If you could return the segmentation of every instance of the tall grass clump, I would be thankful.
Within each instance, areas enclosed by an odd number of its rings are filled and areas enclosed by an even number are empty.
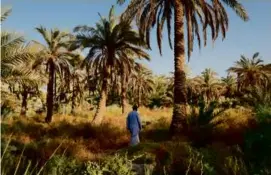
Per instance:
[[[33,163],[33,161],[29,159],[24,155],[26,146],[24,146],[22,151],[21,151],[15,146],[13,146],[9,143],[11,143],[11,135],[7,141],[2,139],[1,142],[2,142],[1,147],[1,174],[3,175],[7,175],[14,174],[12,175],[21,174],[27,175],[30,174],[35,174],[39,175],[44,173],[44,169],[49,161],[53,158],[56,153],[61,146],[61,144],[57,147],[51,155],[46,162],[43,163],[39,162]]]

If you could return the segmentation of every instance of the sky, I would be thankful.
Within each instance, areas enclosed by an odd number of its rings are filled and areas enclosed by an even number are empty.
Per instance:
[[[214,43],[209,41],[206,47],[203,47],[199,50],[196,46],[193,52],[189,62],[186,60],[192,76],[198,75],[206,68],[210,68],[217,72],[219,76],[227,76],[226,70],[231,66],[233,66],[235,61],[239,60],[241,54],[250,57],[256,52],[260,52],[260,57],[267,63],[271,63],[271,0],[241,0],[249,15],[250,19],[248,22],[244,22],[236,16],[232,9],[228,9],[229,19],[229,29],[226,38],[222,41],[221,37]],[[103,16],[107,16],[112,5],[115,5],[117,16],[125,10],[125,6],[121,6],[116,5],[116,0],[2,0],[1,6],[12,6],[12,13],[6,21],[1,26],[2,30],[9,30],[18,32],[26,37],[27,40],[33,40],[42,41],[41,36],[35,31],[35,27],[42,25],[48,28],[58,28],[65,31],[72,31],[75,26],[80,25],[86,25],[93,26],[99,19],[98,12]],[[169,47],[166,33],[163,34],[162,57],[158,50],[155,30],[152,31],[151,38],[151,44],[152,50],[148,52],[151,57],[151,61],[144,63],[157,74],[167,74],[173,71],[174,64],[173,59],[174,53]]]

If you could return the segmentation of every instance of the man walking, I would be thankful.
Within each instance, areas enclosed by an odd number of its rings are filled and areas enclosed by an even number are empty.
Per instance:
[[[139,139],[139,133],[141,129],[142,128],[141,123],[138,112],[137,111],[138,108],[135,104],[133,107],[133,111],[128,114],[127,121],[127,129],[130,131],[131,135],[130,145],[136,145],[140,142]]]

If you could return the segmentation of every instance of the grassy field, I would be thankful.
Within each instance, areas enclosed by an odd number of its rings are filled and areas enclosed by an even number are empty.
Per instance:
[[[222,121],[214,129],[206,138],[206,145],[200,146],[194,145],[194,141],[205,133],[201,133],[195,137],[178,137],[178,139],[170,138],[168,132],[172,111],[173,110],[168,108],[151,110],[147,108],[140,108],[139,112],[144,127],[140,135],[141,144],[135,147],[129,147],[129,134],[126,128],[126,115],[121,115],[121,109],[116,106],[110,106],[107,110],[104,122],[101,126],[95,127],[90,124],[93,116],[93,112],[83,111],[77,111],[76,116],[64,115],[55,115],[52,123],[48,124],[43,122],[44,118],[43,114],[25,118],[19,117],[10,117],[1,121],[2,144],[4,149],[8,148],[9,152],[17,158],[13,160],[13,164],[17,165],[21,157],[33,163],[38,161],[38,167],[49,166],[48,161],[52,161],[52,157],[63,156],[67,159],[71,159],[77,162],[83,163],[88,162],[99,162],[118,153],[123,159],[128,152],[128,158],[139,155],[144,157],[137,160],[140,164],[155,164],[155,171],[162,173],[165,171],[188,172],[188,174],[200,174],[207,171],[225,174],[237,173],[241,171],[247,171],[243,161],[239,160],[237,155],[238,145],[243,145],[245,132],[255,124],[253,111],[242,107],[227,110],[213,120]],[[3,166],[6,160],[4,156],[2,166]]]

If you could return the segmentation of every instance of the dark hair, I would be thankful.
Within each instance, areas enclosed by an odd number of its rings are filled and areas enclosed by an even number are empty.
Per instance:
[[[137,105],[133,105],[133,110],[137,110],[138,108],[138,106]]]

